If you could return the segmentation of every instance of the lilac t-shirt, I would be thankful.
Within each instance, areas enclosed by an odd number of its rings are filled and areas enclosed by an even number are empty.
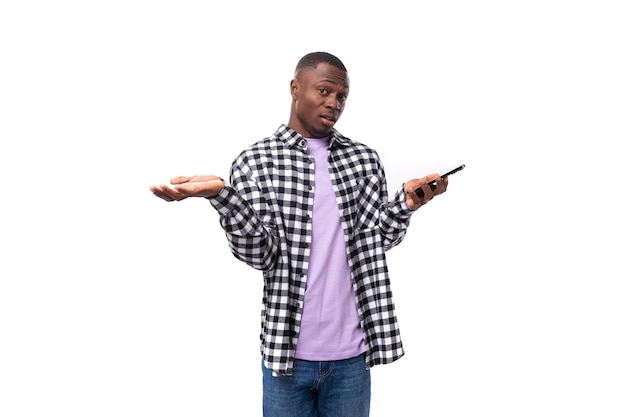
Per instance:
[[[298,359],[322,361],[347,359],[365,352],[365,346],[359,320],[349,266],[347,262],[346,247],[337,204],[328,169],[327,158],[327,150],[330,138],[324,139],[308,139],[308,149],[315,161],[315,183],[312,225],[312,243],[300,332],[295,355]]]

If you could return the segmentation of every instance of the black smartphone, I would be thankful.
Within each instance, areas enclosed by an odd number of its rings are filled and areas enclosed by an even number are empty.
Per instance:
[[[442,179],[459,171],[465,168],[465,164],[458,164],[440,174],[440,176]],[[417,195],[421,198],[424,196],[424,193],[421,187],[415,190],[415,191]],[[436,187],[436,182],[432,182],[428,183],[428,184],[433,192]]]
[[[440,173],[441,178],[444,178],[455,173],[460,171],[460,170],[464,169],[465,165],[466,164],[459,164],[446,171],[445,173],[441,174]]]

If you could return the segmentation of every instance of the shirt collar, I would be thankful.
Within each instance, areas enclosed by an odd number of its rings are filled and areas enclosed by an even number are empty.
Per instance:
[[[306,148],[307,143],[305,138],[304,138],[293,129],[282,123],[275,133],[276,137],[281,140],[289,147],[295,147]],[[349,145],[349,140],[333,128],[330,135],[330,148],[338,146],[344,147]]]

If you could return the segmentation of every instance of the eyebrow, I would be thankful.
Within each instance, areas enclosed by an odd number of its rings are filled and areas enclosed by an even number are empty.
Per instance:
[[[336,86],[342,85],[346,90],[349,90],[349,86],[344,83],[340,83],[329,79],[322,79],[317,81],[318,84],[326,82]]]

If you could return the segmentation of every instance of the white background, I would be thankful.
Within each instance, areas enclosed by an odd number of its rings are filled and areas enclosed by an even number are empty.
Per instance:
[[[338,55],[348,68],[352,84],[347,108],[337,127],[343,134],[377,148],[385,163],[391,192],[407,180],[462,161],[467,169],[451,177],[448,192],[415,213],[406,240],[387,255],[407,355],[398,362],[373,369],[372,416],[626,416],[626,294],[624,254],[623,150],[626,108],[625,16],[618,1],[438,1],[434,2],[250,1],[4,1],[0,7],[0,173],[3,179],[0,224],[0,414],[4,416],[261,416],[261,385],[258,346],[261,275],[231,256],[214,210],[202,199],[166,204],[147,189],[174,176],[209,173],[227,176],[231,160],[242,148],[270,134],[289,117],[289,85],[297,59],[309,51],[324,50]]]

